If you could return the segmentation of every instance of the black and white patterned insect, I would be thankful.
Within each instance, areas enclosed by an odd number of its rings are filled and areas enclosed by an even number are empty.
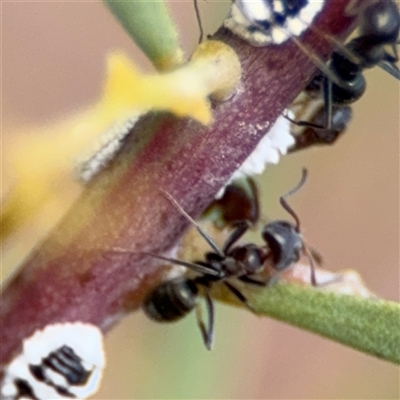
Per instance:
[[[98,389],[105,364],[102,333],[96,326],[85,323],[76,322],[47,325],[43,330],[39,330],[23,341],[23,348],[21,353],[5,368],[3,380],[1,384],[1,400],[30,399],[38,400],[59,399],[68,399],[75,398],[84,399],[94,394]]]
[[[321,11],[325,5],[326,0],[254,0],[250,1],[242,0],[235,0],[231,8],[229,16],[224,22],[224,26],[243,39],[254,46],[279,45],[286,41],[292,37],[298,37],[304,33],[312,23],[314,19]]]
[[[301,181],[295,188],[280,198],[280,202],[283,207],[295,220],[295,224],[285,221],[274,221],[265,225],[262,231],[262,237],[265,243],[261,246],[252,243],[244,244],[237,244],[238,240],[244,235],[251,225],[248,221],[240,221],[220,250],[212,238],[190,217],[170,195],[167,195],[184,216],[194,224],[200,234],[212,248],[211,252],[206,253],[203,260],[188,262],[151,253],[142,253],[170,263],[183,266],[196,273],[195,277],[183,276],[163,282],[148,295],[143,304],[143,308],[146,314],[152,319],[159,322],[168,322],[180,319],[194,309],[198,310],[198,299],[199,293],[204,293],[209,322],[205,324],[201,317],[201,313],[197,311],[197,320],[206,348],[211,350],[214,334],[214,306],[210,291],[215,283],[220,282],[241,302],[251,309],[250,305],[246,297],[235,285],[234,281],[259,286],[267,286],[276,280],[280,273],[298,261],[303,251],[310,257],[312,283],[316,285],[314,267],[311,257],[304,243],[300,230],[300,221],[285,199],[299,190],[306,181],[307,172],[304,168]],[[271,260],[276,273],[271,280],[263,278],[259,274],[264,271],[266,260]]]

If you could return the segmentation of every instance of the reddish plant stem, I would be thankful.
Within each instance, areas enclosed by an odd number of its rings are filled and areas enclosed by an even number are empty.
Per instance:
[[[309,58],[290,42],[282,46],[256,48],[248,45],[222,27],[214,37],[227,43],[235,49],[242,61],[243,77],[238,93],[230,101],[215,104],[215,123],[208,129],[191,120],[177,120],[172,116],[148,115],[135,127],[123,150],[112,166],[92,183],[54,231],[35,251],[3,290],[1,301],[1,337],[0,364],[5,364],[20,348],[22,339],[50,323],[79,320],[96,324],[104,331],[111,327],[122,315],[139,307],[144,294],[160,279],[160,262],[134,253],[138,251],[152,251],[158,253],[173,248],[189,224],[159,190],[166,190],[193,216],[199,215],[223,184],[251,152],[275,120],[305,86],[316,70]],[[330,2],[317,23],[318,28],[337,37],[344,37],[348,32],[351,21],[343,16],[343,11],[349,0]],[[318,34],[309,32],[303,41],[317,54],[326,58],[332,47]],[[150,141],[139,151],[138,138],[145,136],[148,131],[155,132]]]

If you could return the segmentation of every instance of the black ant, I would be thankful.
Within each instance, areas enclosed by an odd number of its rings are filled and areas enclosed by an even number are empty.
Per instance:
[[[311,267],[311,283],[316,286],[314,266],[312,258],[304,243],[300,230],[300,222],[298,217],[286,201],[287,198],[297,192],[305,183],[307,176],[307,170],[303,169],[302,178],[298,185],[280,198],[280,204],[295,219],[295,224],[281,220],[274,221],[265,225],[262,231],[262,235],[265,245],[261,246],[251,243],[242,245],[236,243],[244,235],[251,225],[248,221],[242,221],[237,224],[235,230],[230,234],[221,250],[214,241],[182,208],[170,195],[166,194],[171,201],[188,220],[196,226],[197,230],[213,250],[205,254],[204,260],[188,262],[151,253],[142,253],[168,262],[186,267],[200,275],[193,278],[184,276],[161,283],[148,295],[143,304],[144,311],[151,319],[161,322],[174,321],[183,317],[196,307],[197,313],[197,320],[206,348],[210,350],[212,346],[214,334],[214,305],[210,293],[212,285],[217,282],[222,282],[229,291],[242,303],[252,310],[247,298],[227,278],[233,278],[246,283],[265,287],[276,281],[277,275],[299,260],[302,250],[309,256]],[[271,280],[266,281],[258,279],[258,273],[262,272],[267,259],[272,259],[274,269],[277,271]],[[208,321],[207,326],[202,320],[197,303],[200,291],[204,293],[207,307]]]
[[[366,90],[366,81],[363,73],[365,69],[379,66],[400,81],[400,70],[396,65],[399,59],[396,47],[400,30],[400,15],[397,5],[391,0],[379,0],[364,7],[360,12],[358,19],[359,35],[344,45],[332,40],[338,48],[332,55],[328,68],[323,64],[317,63],[323,73],[315,77],[305,90],[313,97],[317,97],[323,90],[325,110],[325,123],[300,121],[296,124],[318,129],[332,130],[334,124],[335,114],[339,108],[345,106],[358,100]],[[391,47],[393,54],[387,53],[386,46]]]
[[[215,199],[206,209],[202,215],[217,220],[217,225],[227,226],[231,227],[236,225],[237,222],[245,220],[254,225],[260,220],[260,211],[258,187],[253,178],[248,176],[242,178],[236,179],[225,187],[223,195],[219,198]]]
[[[326,118],[325,106],[318,101],[318,105],[313,111],[312,115],[305,121],[295,121],[287,115],[284,115],[291,123],[299,127],[298,129],[291,129],[291,133],[295,140],[295,144],[287,151],[291,153],[314,146],[333,145],[338,139],[345,132],[349,125],[353,115],[352,107],[349,105],[343,105],[341,106],[333,105],[332,110],[331,128],[323,128]],[[310,107],[317,100],[313,99],[310,99],[309,103]]]
[[[313,97],[319,97],[323,91],[325,107],[316,120],[292,122],[299,125],[317,129],[313,132],[308,131],[305,143],[298,144],[300,148],[313,144],[333,143],[350,121],[350,111],[348,104],[355,102],[362,96],[366,88],[366,81],[363,75],[364,70],[377,65],[400,81],[400,70],[396,65],[399,59],[396,47],[400,29],[400,13],[394,0],[370,0],[357,7],[359,35],[344,45],[335,39],[323,33],[311,25],[313,20],[323,7],[326,1],[284,0],[263,0],[248,2],[241,0],[236,0],[231,10],[231,15],[224,24],[235,33],[254,45],[261,46],[272,44],[279,45],[290,38],[301,50],[307,54],[322,72],[308,85],[306,91]],[[336,46],[337,50],[333,53],[328,66],[297,39],[307,28],[317,31]],[[390,46],[392,55],[385,48]],[[339,109],[344,106],[348,107],[343,111]]]

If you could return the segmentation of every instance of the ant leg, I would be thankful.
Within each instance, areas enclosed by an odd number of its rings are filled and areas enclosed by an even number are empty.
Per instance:
[[[256,224],[259,222],[260,218],[260,211],[259,196],[260,198],[258,187],[254,179],[250,177],[246,177],[246,181],[249,187],[251,199],[252,199],[252,214],[251,216],[252,220],[250,221],[252,224]]]
[[[332,85],[333,87],[332,82],[328,77],[324,77],[324,94],[325,116],[325,127],[324,127],[326,130],[331,129],[332,123]]]
[[[210,266],[203,265],[195,263],[186,262],[181,260],[162,256],[154,253],[146,252],[138,252],[137,254],[147,255],[156,258],[160,260],[166,261],[173,264],[180,265],[199,273],[213,276],[218,277],[220,276],[220,271],[217,270],[210,265]]]
[[[293,124],[300,127],[308,127],[316,129],[325,129],[324,126],[318,124],[310,123],[311,122],[301,120],[299,121],[294,120],[291,118],[286,114],[282,116]]]
[[[270,287],[275,285],[278,281],[281,276],[281,275],[284,270],[280,270],[282,271],[277,271],[269,280],[267,283],[267,286]]]
[[[322,254],[316,249],[310,246],[307,246],[309,251],[311,254],[316,265],[320,266],[323,265],[324,261]]]
[[[303,246],[303,249],[309,259],[310,265],[310,273],[311,283],[314,287],[318,286],[316,278],[314,257],[311,252],[308,248],[307,246]]]
[[[214,251],[222,257],[224,257],[224,253],[222,252],[214,241],[204,229],[189,215],[169,193],[163,190],[160,191],[171,201],[171,202],[181,213],[184,217],[194,225],[199,233],[210,246]]]
[[[380,61],[378,64],[381,69],[382,69],[398,80],[400,80],[400,71],[398,67],[394,64],[389,62],[384,61]]]
[[[246,275],[239,277],[238,279],[243,282],[248,283],[255,285],[264,287],[267,286],[267,282],[255,279]]]
[[[214,326],[215,316],[214,305],[211,297],[207,289],[205,295],[208,317],[208,327],[206,327],[202,317],[200,306],[196,306],[196,316],[198,325],[202,335],[203,341],[207,349],[211,350],[214,339]]]
[[[255,312],[254,308],[249,304],[248,300],[238,289],[228,282],[226,281],[224,281],[225,286],[234,294],[239,301],[246,305],[246,306],[250,311]]]
[[[224,246],[223,249],[223,253],[226,254],[231,248],[247,231],[250,228],[251,224],[249,221],[245,220],[246,221],[240,221],[237,225],[235,229],[230,235],[226,241]]]

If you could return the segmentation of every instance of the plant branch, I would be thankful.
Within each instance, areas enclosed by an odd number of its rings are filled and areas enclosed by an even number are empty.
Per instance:
[[[194,217],[198,216],[210,202],[221,187],[251,152],[276,119],[306,85],[316,70],[309,58],[291,42],[278,47],[254,48],[238,38],[222,27],[213,38],[227,43],[236,51],[242,63],[242,81],[237,94],[228,101],[214,103],[214,124],[209,129],[192,120],[178,120],[170,115],[146,115],[135,126],[122,151],[109,168],[91,183],[60,224],[44,242],[40,244],[3,289],[1,301],[1,337],[0,364],[5,364],[20,348],[22,340],[49,323],[79,320],[96,324],[105,332],[125,314],[139,307],[143,297],[160,279],[162,268],[157,260],[135,254],[139,251],[161,253],[174,247],[187,228],[187,222],[161,193],[160,189],[167,191]],[[316,25],[320,29],[341,39],[348,33],[351,20],[343,17],[343,10],[349,1],[330,1]],[[329,44],[316,32],[309,32],[303,42],[322,57],[326,57],[331,49]]]

